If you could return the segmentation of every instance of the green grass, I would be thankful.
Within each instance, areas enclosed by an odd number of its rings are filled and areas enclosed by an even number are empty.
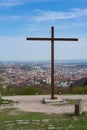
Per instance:
[[[15,103],[11,100],[1,98],[0,101],[0,105],[3,104],[11,104]]]
[[[7,109],[8,108],[4,109],[0,109],[0,130],[87,130],[87,113],[84,113],[80,116],[75,117],[74,114],[62,114],[64,115],[50,114],[50,115],[42,113],[28,112],[23,112],[19,111],[16,109],[11,108]]]
[[[71,105],[75,104],[76,100],[77,99],[66,99],[67,102]]]

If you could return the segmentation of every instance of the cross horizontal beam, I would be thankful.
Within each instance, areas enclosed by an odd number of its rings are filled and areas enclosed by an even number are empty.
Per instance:
[[[78,38],[26,38],[26,40],[38,40],[42,41],[40,40],[47,41],[45,40],[49,41],[51,40],[60,41],[78,41]]]

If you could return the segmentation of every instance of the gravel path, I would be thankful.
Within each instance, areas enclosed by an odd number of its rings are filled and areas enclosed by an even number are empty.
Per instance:
[[[50,98],[50,96],[48,95],[44,96],[46,95],[38,95],[34,96],[12,96],[2,97],[5,99],[11,99],[11,100],[19,102],[20,103],[15,103],[14,106],[15,107],[22,111],[29,112],[42,112],[50,114],[51,113],[56,113],[60,114],[65,113],[74,113],[75,105],[68,105],[70,104],[64,105],[58,105],[44,104],[42,103],[43,99],[43,97]],[[86,111],[87,111],[87,95],[65,95],[65,96],[60,95],[56,97],[58,97],[58,99],[82,99],[84,104],[84,106],[83,110]]]

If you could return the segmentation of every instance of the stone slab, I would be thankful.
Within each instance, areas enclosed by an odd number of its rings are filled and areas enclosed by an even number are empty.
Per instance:
[[[69,102],[60,98],[54,99],[49,98],[45,97],[43,99],[43,103],[46,104],[65,104]]]

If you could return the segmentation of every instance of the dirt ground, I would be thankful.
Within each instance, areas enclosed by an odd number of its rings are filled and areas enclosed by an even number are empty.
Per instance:
[[[50,100],[50,95],[37,95],[33,96],[5,96],[2,98],[12,100],[17,102],[19,103],[14,103],[13,107],[17,108],[22,111],[29,112],[41,112],[50,114],[53,113],[61,114],[66,113],[74,113],[75,109],[75,104],[71,105],[67,104],[63,105],[58,105],[46,104],[42,103],[44,97],[45,98],[49,98]],[[82,99],[83,103],[83,111],[87,111],[87,95],[60,95],[58,96],[57,94],[57,96],[59,100],[62,99]],[[3,108],[3,106],[0,107]]]

